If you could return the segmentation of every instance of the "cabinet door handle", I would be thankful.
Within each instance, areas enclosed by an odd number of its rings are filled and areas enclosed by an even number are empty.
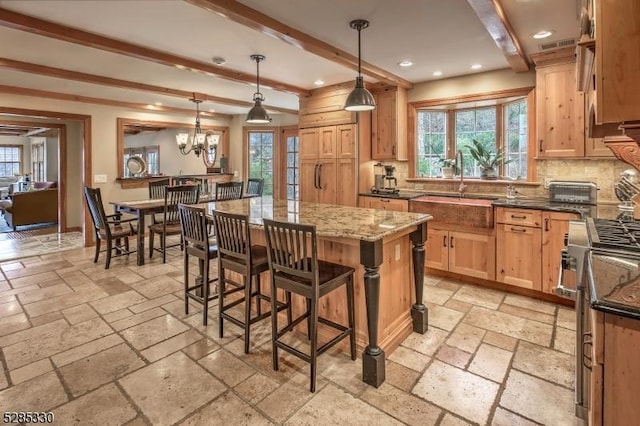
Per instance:
[[[549,231],[549,222],[550,222],[549,218],[545,218],[545,224],[544,229],[545,231]]]
[[[516,232],[525,233],[527,232],[527,230],[522,228],[516,228],[512,227],[510,228],[512,232]]]
[[[514,219],[526,219],[526,215],[513,215],[512,213],[511,218]]]
[[[542,152],[543,152],[543,139],[539,139],[539,151]]]
[[[447,247],[447,236],[445,236],[447,235],[443,236],[443,247]]]
[[[395,157],[396,153],[396,145],[393,145],[392,148],[392,153]]]
[[[314,188],[318,189],[318,165],[317,163],[314,167]]]
[[[593,344],[592,333],[588,332],[583,334],[582,348],[583,356],[582,362],[583,366],[590,370],[592,369],[592,364],[593,364],[591,355]]]
[[[450,248],[454,248],[454,238],[452,235],[450,238]]]
[[[385,198],[381,199],[381,202],[389,203],[391,201],[388,199],[383,199]]]
[[[321,185],[321,180],[322,164],[319,164],[318,171],[318,189],[323,189]]]

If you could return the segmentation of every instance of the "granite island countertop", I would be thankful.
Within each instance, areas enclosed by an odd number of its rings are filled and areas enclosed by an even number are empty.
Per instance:
[[[213,202],[201,205],[206,207],[209,214],[214,210],[228,213],[248,215],[251,227],[263,228],[263,218],[292,223],[311,224],[316,226],[317,236],[325,237],[347,238],[368,241],[375,241],[430,220],[432,216],[428,214],[390,211],[328,204],[281,200],[275,200],[271,197],[264,196],[247,199]]]

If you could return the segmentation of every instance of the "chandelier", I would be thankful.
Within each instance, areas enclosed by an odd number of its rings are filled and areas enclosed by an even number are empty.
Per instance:
[[[254,95],[253,99],[255,103],[248,113],[246,118],[246,122],[251,123],[270,123],[272,120],[267,113],[265,109],[262,105],[262,103],[265,99],[263,95],[260,91],[259,62],[266,60],[265,56],[257,54],[253,54],[250,58],[256,62],[257,70],[257,90]]]
[[[200,153],[205,151],[205,149],[215,152],[220,138],[216,135],[203,133],[200,125],[199,108],[199,104],[203,102],[203,100],[194,97],[189,100],[196,104],[196,118],[194,131],[189,144],[189,134],[185,132],[178,133],[176,136],[176,141],[181,154],[188,155],[191,151],[199,158]]]

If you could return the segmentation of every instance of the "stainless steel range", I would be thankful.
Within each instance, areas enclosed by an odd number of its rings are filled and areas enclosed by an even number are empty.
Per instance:
[[[577,416],[588,422],[590,390],[591,359],[588,350],[592,344],[591,323],[588,310],[589,306],[617,314],[637,318],[640,312],[640,222],[632,220],[609,220],[588,218],[580,221],[571,221],[565,243],[567,247],[562,254],[562,267],[560,271],[556,293],[560,296],[573,299],[576,303],[576,350],[575,411]],[[575,278],[569,278],[575,271]]]

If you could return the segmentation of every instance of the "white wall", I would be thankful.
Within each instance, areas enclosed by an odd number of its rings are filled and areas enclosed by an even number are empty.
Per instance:
[[[59,135],[54,137],[47,137],[45,143],[45,159],[46,181],[58,181],[59,170],[58,169],[58,155]]]

